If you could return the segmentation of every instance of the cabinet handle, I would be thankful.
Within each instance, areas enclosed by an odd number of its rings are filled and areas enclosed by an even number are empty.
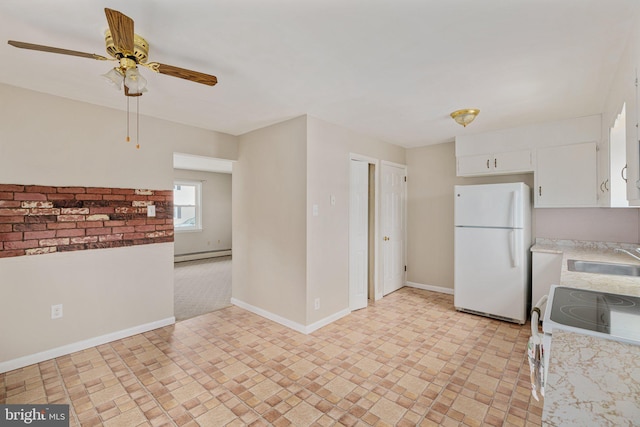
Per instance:
[[[603,194],[605,191],[603,187],[604,187],[605,182],[603,180],[600,185],[600,189]]]
[[[627,177],[625,175],[625,170],[627,169],[627,165],[626,165],[622,168],[621,172],[621,176],[624,181],[627,182]]]
[[[606,179],[604,183],[604,187],[606,191],[609,191],[608,184],[608,179]]]
[[[497,158],[494,158],[494,167],[497,168]]]
[[[542,196],[542,188],[543,187],[539,186],[539,196]]]
[[[487,163],[486,166],[488,170],[490,167],[490,159],[487,159]]]

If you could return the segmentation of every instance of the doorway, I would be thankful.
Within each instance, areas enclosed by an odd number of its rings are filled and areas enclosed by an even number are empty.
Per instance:
[[[370,159],[352,155],[350,162],[350,198],[349,221],[349,306],[351,311],[366,308],[369,299],[375,299],[375,220],[376,216],[375,193],[375,169],[376,163]]]
[[[183,320],[228,306],[231,298],[231,278],[232,248],[231,229],[232,161],[182,153],[174,153],[173,159],[174,201],[174,314],[177,320]],[[198,190],[191,191],[191,187]]]
[[[350,204],[349,227],[349,306],[351,311],[366,307],[369,300],[377,300],[405,285],[406,277],[406,166],[375,159],[360,155],[350,154]]]

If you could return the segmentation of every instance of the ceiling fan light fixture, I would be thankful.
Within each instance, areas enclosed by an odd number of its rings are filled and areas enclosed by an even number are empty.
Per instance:
[[[479,113],[481,111],[478,109],[463,109],[452,112],[450,115],[457,123],[465,127],[471,123]]]
[[[136,94],[142,93],[146,91],[147,80],[141,75],[136,67],[127,69],[124,80],[124,84],[127,86],[129,93]]]
[[[124,81],[124,77],[120,71],[116,68],[112,68],[106,73],[101,76],[117,90],[121,90],[123,81]]]

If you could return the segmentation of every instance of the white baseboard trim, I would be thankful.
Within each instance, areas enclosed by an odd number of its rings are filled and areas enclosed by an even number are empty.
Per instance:
[[[454,290],[450,288],[438,286],[421,284],[407,281],[405,285],[411,287],[415,288],[442,293],[453,295],[454,294]]]
[[[34,354],[21,357],[3,362],[0,362],[0,373],[2,373],[17,369],[65,355],[110,342],[170,325],[175,323],[175,317],[168,318],[148,323],[96,337],[62,346]]]
[[[306,326],[290,320],[278,315],[235,298],[231,298],[231,303],[239,307],[280,324],[303,334],[309,334],[339,319],[349,314],[350,310],[346,309],[336,313],[310,325]]]
[[[188,254],[178,255],[174,255],[174,262],[180,262],[196,260],[227,256],[232,255],[232,251],[231,249],[225,250],[202,252]]]
[[[343,309],[345,310],[340,311],[322,319],[310,325],[306,326],[306,333],[309,334],[337,320],[350,314],[352,310],[348,309]]]

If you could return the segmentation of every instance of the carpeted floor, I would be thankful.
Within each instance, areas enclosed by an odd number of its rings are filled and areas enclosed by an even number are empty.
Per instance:
[[[231,256],[201,260],[174,263],[174,311],[177,322],[230,306],[231,290]]]

